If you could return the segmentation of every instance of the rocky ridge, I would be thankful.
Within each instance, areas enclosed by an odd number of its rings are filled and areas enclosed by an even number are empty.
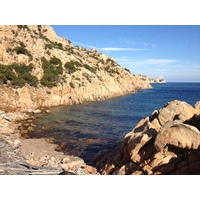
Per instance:
[[[102,100],[136,92],[138,89],[147,89],[152,88],[150,79],[141,77],[140,75],[132,75],[129,70],[122,67],[112,59],[93,48],[89,50],[81,47],[75,46],[67,39],[57,36],[52,27],[48,26],[40,26],[13,25],[9,26],[0,26],[0,100],[1,102],[0,109],[8,111],[25,111],[37,109],[39,107],[46,107],[62,105],[68,105],[81,103],[85,101],[95,101]],[[156,82],[161,80],[154,79]]]
[[[130,133],[126,134],[123,141],[117,144],[115,148],[111,150],[105,150],[97,154],[94,160],[96,164],[96,167],[101,174],[123,175],[128,174],[143,174],[154,175],[163,174],[183,175],[192,174],[196,175],[200,174],[200,108],[200,102],[198,101],[193,107],[185,102],[175,100],[167,103],[164,107],[159,110],[155,110],[152,114],[139,122]]]

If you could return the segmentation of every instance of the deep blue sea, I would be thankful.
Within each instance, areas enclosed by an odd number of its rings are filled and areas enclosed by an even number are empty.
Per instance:
[[[153,89],[141,90],[134,94],[124,96],[98,102],[89,102],[77,105],[67,106],[63,106],[51,108],[51,114],[38,114],[39,118],[35,122],[37,125],[35,132],[30,133],[30,137],[38,138],[43,137],[48,138],[52,137],[55,139],[55,143],[60,144],[62,143],[62,151],[67,154],[81,157],[86,161],[90,162],[91,158],[99,151],[112,146],[116,144],[117,141],[122,140],[127,133],[131,131],[140,120],[150,115],[154,110],[158,110],[164,106],[168,102],[176,99],[187,102],[193,106],[198,101],[200,101],[200,83],[167,83],[165,84],[152,84]]]

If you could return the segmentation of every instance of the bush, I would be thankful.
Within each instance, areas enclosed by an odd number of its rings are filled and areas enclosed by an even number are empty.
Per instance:
[[[96,73],[96,69],[89,66],[90,65],[85,64],[83,65],[84,67],[85,68],[93,73]]]
[[[6,83],[7,78],[6,78],[4,74],[0,73],[0,84],[2,84]]]
[[[33,67],[31,64],[27,66],[23,64],[24,65],[20,65],[18,64],[14,63],[11,65],[7,65],[9,66],[4,65],[0,65],[0,82],[2,83],[6,83],[8,79],[11,83],[11,85],[16,86],[23,87],[25,84],[26,83],[32,86],[37,86],[38,80],[36,76],[31,75],[31,72]]]
[[[59,81],[59,77],[54,74],[46,73],[45,73],[41,80],[41,84],[45,86],[50,87],[56,86],[58,81]]]
[[[54,57],[51,58],[49,62],[50,64],[57,65],[62,65],[62,63],[60,59],[54,56]]]
[[[17,86],[21,87],[25,86],[25,81],[22,77],[19,77],[15,78],[13,81],[12,79],[12,84],[13,86]]]
[[[36,87],[38,82],[38,78],[37,77],[32,75],[29,73],[24,73],[22,76],[23,80],[24,80],[31,86],[35,86]]]
[[[59,59],[54,56],[54,57],[51,58],[50,61],[46,60],[46,58],[44,57],[41,58],[43,70],[44,70],[44,75],[41,80],[41,84],[48,87],[52,87],[57,85],[57,84],[60,80],[59,75],[63,73],[62,63],[60,59]]]
[[[69,84],[71,88],[75,88],[75,86],[73,82],[70,82]]]
[[[17,54],[25,54],[25,56],[28,52],[26,48],[21,46],[19,46],[14,49],[15,50]]]
[[[67,69],[69,74],[71,74],[77,71],[77,68],[75,67],[75,63],[71,61],[72,62],[68,62],[64,65],[66,69]]]
[[[115,73],[118,74],[120,74],[117,70],[113,69],[110,68],[110,66],[106,66],[108,67],[105,67],[105,71],[106,71],[111,75]]]

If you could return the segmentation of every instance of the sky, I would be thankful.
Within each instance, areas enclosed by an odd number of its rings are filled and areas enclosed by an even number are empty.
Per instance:
[[[200,82],[200,25],[51,25],[59,37],[63,37],[71,41],[73,45],[83,47],[89,50],[94,47],[98,51],[111,57],[121,66],[130,70],[132,74],[142,74],[153,78],[158,77],[162,77],[168,82]]]

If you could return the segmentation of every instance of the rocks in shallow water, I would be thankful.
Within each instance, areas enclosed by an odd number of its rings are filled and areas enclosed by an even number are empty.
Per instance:
[[[196,109],[198,104],[195,105],[195,108],[185,102],[176,100],[166,104],[165,106],[158,111],[153,112],[151,116],[140,121],[133,130],[125,136],[122,147],[121,148],[117,147],[115,149],[109,150],[99,155],[98,159],[95,161],[97,170],[104,174],[200,174],[200,145],[199,118],[199,111]],[[120,153],[122,157],[119,157]]]
[[[0,118],[0,174],[15,175],[30,175],[28,174],[35,175],[39,174],[42,175],[57,175],[62,174],[69,175],[76,175],[75,171],[80,168],[84,171],[84,174],[98,174],[95,168],[87,165],[82,159],[77,157],[64,155],[62,152],[55,151],[57,145],[48,143],[45,139],[24,139],[29,131],[31,131],[30,128],[36,126],[31,123],[33,118],[27,115],[16,113],[5,113],[13,120],[9,121],[3,118]],[[23,140],[18,138],[23,134]],[[55,139],[50,138],[51,142]]]

